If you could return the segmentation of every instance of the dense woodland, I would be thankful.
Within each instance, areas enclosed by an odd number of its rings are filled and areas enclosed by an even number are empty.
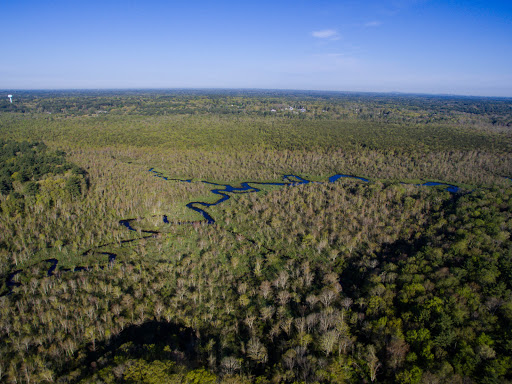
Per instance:
[[[508,383],[512,378],[512,100],[464,97],[267,91],[32,91],[14,92],[13,102],[0,100],[0,382],[19,383]],[[247,181],[253,190],[224,192],[231,199],[205,209],[216,221],[208,225],[201,214],[186,207],[189,202],[213,203],[223,197],[209,190],[240,186]],[[290,173],[316,182],[273,185]],[[459,186],[455,194],[442,187],[417,186],[431,180]],[[328,183],[333,174],[367,177],[368,181],[345,177]]]

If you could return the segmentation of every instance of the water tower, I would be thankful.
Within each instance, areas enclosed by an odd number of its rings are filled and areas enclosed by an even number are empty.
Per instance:
[[[12,103],[12,97],[14,96],[11,95],[6,96],[10,99],[10,103]]]

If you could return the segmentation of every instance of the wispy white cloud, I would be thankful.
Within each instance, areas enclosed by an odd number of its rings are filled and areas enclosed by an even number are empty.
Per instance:
[[[372,21],[365,23],[364,26],[367,27],[377,27],[382,25],[382,22],[378,21]]]
[[[313,31],[312,34],[313,37],[321,39],[336,40],[340,39],[340,36],[338,32],[334,29],[324,29],[326,30]]]

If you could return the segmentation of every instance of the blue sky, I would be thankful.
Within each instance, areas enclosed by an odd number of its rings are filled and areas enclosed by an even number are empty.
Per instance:
[[[3,0],[0,4],[0,23],[3,31],[0,41],[0,89],[125,88],[255,88],[430,93],[495,96],[512,96],[512,1],[363,0],[229,1],[174,1],[146,0],[142,1],[78,0]]]

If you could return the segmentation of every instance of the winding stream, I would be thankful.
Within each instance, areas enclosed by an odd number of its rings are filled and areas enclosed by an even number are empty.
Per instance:
[[[241,183],[239,188],[228,184],[221,184],[205,181],[201,181],[202,183],[214,186],[210,192],[221,197],[213,203],[209,203],[198,201],[193,201],[187,204],[186,207],[200,214],[205,220],[207,224],[213,224],[216,222],[205,209],[209,207],[218,205],[226,201],[230,198],[230,194],[235,193],[239,194],[246,193],[252,193],[261,191],[255,185],[261,186],[265,185],[280,186],[294,186],[312,183],[324,184],[320,182],[311,181],[296,175],[290,174],[282,176],[282,182],[256,182],[250,181]],[[427,182],[422,184],[413,184],[417,186],[446,186],[445,190],[451,193],[458,193],[459,187],[450,184],[438,182]],[[15,276],[23,270],[16,270],[8,275],[6,281],[6,285],[9,290],[8,294],[12,294],[12,288],[22,285],[14,280]],[[328,183],[333,183],[342,178],[350,178],[359,180],[368,183],[370,179],[352,175],[340,174],[336,174],[328,178]],[[148,171],[155,174],[153,175],[167,181],[175,181],[191,183],[193,179],[178,179],[166,177],[160,172],[151,167]],[[47,271],[47,276],[54,276],[58,264],[58,260],[54,258],[43,260],[51,264]],[[157,231],[141,230],[139,231],[148,235],[140,238],[121,241],[121,243],[131,242],[151,237],[159,233]],[[137,219],[124,219],[119,221],[119,224],[125,227],[130,231],[138,231],[131,224]],[[108,256],[109,265],[114,264],[117,254],[106,252],[99,253]],[[93,267],[78,266],[73,269],[72,272],[88,271]],[[85,256],[96,249],[106,246],[111,244],[106,244],[81,253]],[[163,214],[163,223],[170,224],[167,216]],[[71,269],[60,269],[59,272],[71,272]],[[195,222],[179,222],[176,224],[191,224]],[[105,268],[100,265],[100,269]]]
[[[188,203],[186,207],[201,214],[208,224],[212,224],[216,222],[202,207],[206,208],[217,205],[229,199],[228,193],[251,193],[261,191],[253,184],[260,185],[289,186],[294,186],[312,183],[311,181],[296,175],[290,174],[282,176],[283,182],[242,182],[238,188],[228,184],[221,184],[205,181],[201,181],[202,183],[217,186],[224,187],[224,189],[216,188],[210,190],[211,193],[221,196],[216,202],[210,203],[195,201]],[[427,182],[422,184],[413,184],[417,186],[446,186],[445,190],[451,193],[458,193],[459,187],[450,184],[438,182]],[[328,183],[333,183],[342,178],[350,178],[359,180],[365,182],[370,182],[369,179],[357,176],[342,174],[336,174],[328,178]],[[191,183],[193,179],[171,179],[166,177],[160,172],[151,167],[148,171],[154,173],[154,176],[161,178],[167,181],[178,181]],[[125,219],[119,222],[129,229],[134,230]],[[167,224],[169,223],[167,216],[163,215],[163,222]],[[315,182],[313,183],[324,184],[321,182]]]

